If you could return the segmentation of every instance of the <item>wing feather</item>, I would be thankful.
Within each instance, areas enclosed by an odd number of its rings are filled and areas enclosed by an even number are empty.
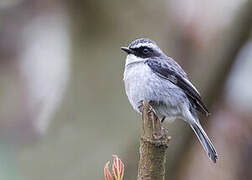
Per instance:
[[[146,60],[147,65],[151,68],[154,73],[155,73],[159,76],[168,80],[179,87],[184,91],[191,103],[197,110],[206,115],[210,114],[209,113],[208,109],[206,107],[203,102],[199,93],[197,90],[188,79],[186,74],[183,70],[172,58],[167,57],[165,58],[169,58],[169,60],[164,58],[163,59],[159,57],[160,58]]]

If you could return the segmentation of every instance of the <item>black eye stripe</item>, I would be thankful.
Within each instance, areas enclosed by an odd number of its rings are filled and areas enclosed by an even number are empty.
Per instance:
[[[146,58],[158,56],[160,55],[159,53],[150,47],[145,46],[141,46],[139,47],[134,48],[130,48],[133,52],[132,54],[136,55],[137,57]]]
[[[150,48],[148,47],[140,47],[138,48],[133,48],[133,50],[139,54],[144,54],[149,53],[154,51]]]

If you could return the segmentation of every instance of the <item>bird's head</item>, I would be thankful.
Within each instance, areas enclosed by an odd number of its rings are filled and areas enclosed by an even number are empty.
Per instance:
[[[145,38],[141,38],[141,39],[134,40],[133,43],[132,41],[128,47],[122,47],[120,48],[128,54],[127,61],[134,62],[143,61],[148,58],[153,58],[163,56],[164,54],[160,48],[159,48],[155,42],[149,39]]]

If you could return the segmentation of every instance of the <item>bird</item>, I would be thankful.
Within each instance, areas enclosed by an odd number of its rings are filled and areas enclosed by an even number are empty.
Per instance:
[[[196,110],[207,116],[210,114],[206,106],[203,102],[199,92],[189,80],[187,75],[178,63],[162,51],[154,41],[147,38],[142,38],[132,41],[127,47],[121,47],[121,49],[127,53],[123,78],[126,92],[128,99],[134,110],[141,114],[142,101],[148,100],[150,104],[160,121],[173,121],[177,119],[181,119],[188,123],[196,135],[204,149],[207,153],[212,162],[216,163],[218,156],[215,148],[201,125]]]

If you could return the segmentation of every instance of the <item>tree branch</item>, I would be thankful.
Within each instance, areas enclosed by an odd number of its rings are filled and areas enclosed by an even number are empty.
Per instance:
[[[167,130],[162,126],[160,121],[153,110],[148,101],[143,101],[142,114],[143,125],[139,151],[140,151],[140,158],[138,168],[138,180],[164,180],[165,178],[166,153],[168,148],[168,144],[171,138],[167,136]]]

